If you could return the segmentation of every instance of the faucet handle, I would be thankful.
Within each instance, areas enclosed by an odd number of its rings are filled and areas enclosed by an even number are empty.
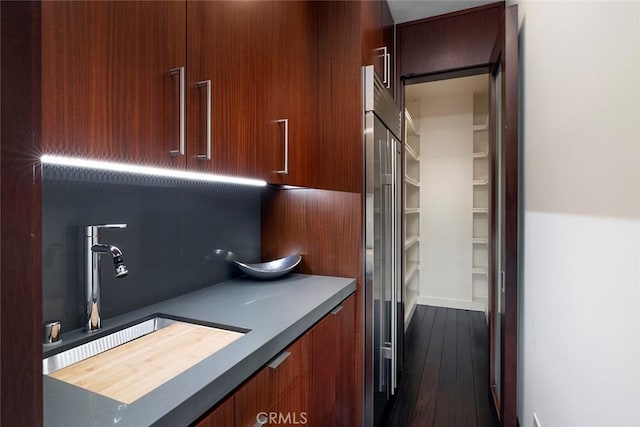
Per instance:
[[[91,237],[89,238],[96,237],[97,239],[98,231],[98,230],[108,228],[118,228],[122,229],[127,227],[127,223],[124,223],[120,224],[108,224],[90,225],[86,226],[85,231],[85,233],[86,237]]]

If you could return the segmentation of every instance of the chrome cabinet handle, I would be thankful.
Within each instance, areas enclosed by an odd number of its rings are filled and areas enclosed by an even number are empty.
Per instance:
[[[391,54],[386,52],[385,57],[386,61],[386,66],[385,71],[387,75],[386,78],[386,86],[389,90],[391,82]],[[385,52],[387,48],[385,46]]]
[[[173,156],[184,155],[185,153],[185,67],[177,67],[170,70],[170,75],[173,76],[177,74],[179,77],[179,149],[170,150],[170,154]]]
[[[388,61],[389,57],[386,46],[384,46],[378,49],[382,51],[383,65],[383,75],[382,82],[388,89],[389,81],[388,83],[389,78],[388,73]]]
[[[339,306],[335,308],[330,312],[332,315],[336,315],[344,308],[343,305],[339,305]]]
[[[278,123],[284,123],[284,168],[275,172],[281,174],[288,175],[288,152],[289,138],[289,134],[288,119],[279,119],[275,121]]]
[[[206,87],[206,99],[207,97],[206,106],[207,104],[206,111],[206,154],[199,154],[195,157],[200,160],[211,160],[211,118],[212,108],[211,85],[211,80],[206,80],[195,83],[197,87]]]
[[[287,351],[284,351],[281,353],[269,362],[267,366],[269,368],[274,370],[278,368],[291,354],[291,353]]]

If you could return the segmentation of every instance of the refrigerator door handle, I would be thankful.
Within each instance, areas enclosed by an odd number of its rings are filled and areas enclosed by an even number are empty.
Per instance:
[[[394,184],[391,188],[391,207],[390,211],[391,235],[391,368],[390,372],[391,380],[391,394],[394,395],[395,393],[397,377],[397,286],[398,286],[396,274],[397,264],[397,222],[395,204],[397,200],[396,194],[397,190],[396,181],[397,176],[395,140],[391,138],[391,148],[390,152],[391,162],[391,177]]]

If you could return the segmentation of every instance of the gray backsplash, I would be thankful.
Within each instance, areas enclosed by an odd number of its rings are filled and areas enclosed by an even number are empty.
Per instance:
[[[230,249],[249,262],[258,262],[260,254],[260,188],[223,184],[195,183],[84,171],[48,166],[44,168],[42,192],[43,249],[43,315],[45,320],[62,320],[65,331],[80,327],[82,319],[84,279],[83,227],[90,224],[127,223],[127,229],[106,229],[101,232],[101,241],[120,247],[124,260],[130,275],[121,279],[114,279],[112,260],[102,256],[102,319],[108,318],[226,280],[239,274],[233,267],[212,255],[215,248]]]

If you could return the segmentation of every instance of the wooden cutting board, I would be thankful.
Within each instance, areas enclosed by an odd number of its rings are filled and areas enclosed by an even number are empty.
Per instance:
[[[209,356],[242,336],[241,333],[192,324],[176,323],[152,333],[52,373],[52,377],[127,404],[131,403]]]

